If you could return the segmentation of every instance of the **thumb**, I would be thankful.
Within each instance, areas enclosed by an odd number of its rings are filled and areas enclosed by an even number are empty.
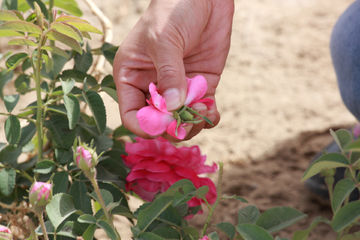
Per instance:
[[[167,109],[168,111],[172,111],[177,109],[183,106],[186,98],[187,92],[187,79],[186,79],[182,53],[174,51],[174,49],[169,50],[164,49],[157,52],[157,60],[155,65],[157,72],[157,76],[159,93],[165,98]]]

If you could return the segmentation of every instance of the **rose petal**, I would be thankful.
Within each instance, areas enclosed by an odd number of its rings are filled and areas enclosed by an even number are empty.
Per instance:
[[[198,75],[193,78],[187,78],[187,85],[188,83],[187,94],[186,99],[184,105],[188,106],[194,104],[192,103],[199,100],[206,94],[207,88],[207,82],[206,80],[203,76],[199,75]]]
[[[171,170],[170,166],[167,164],[163,162],[154,162],[150,160],[146,160],[148,161],[143,161],[135,165],[132,169],[133,171],[140,170],[145,170],[151,172],[167,172]]]
[[[156,182],[150,181],[147,179],[138,179],[137,182],[141,187],[147,191],[151,192],[155,192],[155,191],[159,192],[162,184],[161,182]]]
[[[174,120],[167,126],[166,132],[172,136],[178,139],[184,139],[186,135],[186,131],[183,127],[187,124],[185,123],[181,123],[177,129],[177,122],[178,121]],[[178,133],[176,136],[176,128]]]
[[[129,182],[133,181],[137,179],[144,178],[146,178],[149,173],[148,171],[144,170],[139,170],[135,171],[131,171],[126,178],[126,181]]]
[[[163,133],[174,118],[169,114],[164,113],[160,111],[156,108],[152,106],[148,106],[140,109],[137,114],[137,119],[139,120],[139,124],[142,130],[148,134],[155,136]]]
[[[151,95],[151,97],[150,101],[148,101],[149,103],[159,110],[165,113],[171,114],[167,111],[165,98],[164,98],[159,94],[157,89],[155,85],[152,83],[150,83],[149,87],[149,91]]]
[[[196,103],[202,103],[206,105],[209,110],[213,105],[214,104],[214,100],[209,98],[205,98],[203,99],[199,99],[201,100],[194,101],[190,104],[188,106],[190,107]]]

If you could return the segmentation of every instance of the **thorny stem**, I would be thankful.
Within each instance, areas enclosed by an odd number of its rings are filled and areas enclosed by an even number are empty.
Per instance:
[[[219,164],[219,175],[217,191],[217,198],[214,204],[211,209],[207,218],[203,229],[202,230],[200,237],[201,239],[205,234],[205,232],[209,224],[211,218],[218,204],[222,198],[221,197],[221,187],[223,172],[223,164],[221,161]]]
[[[89,174],[86,172],[84,172],[87,177],[91,182],[93,186],[98,199],[101,206],[105,215],[106,220],[111,226],[115,232],[117,236],[117,239],[119,240],[121,239],[120,235],[115,227],[111,218],[109,214],[105,203],[103,198],[101,194],[101,192],[95,177],[96,173],[94,174]]]
[[[39,215],[38,213],[38,216],[41,228],[43,232],[44,239],[47,240],[48,240],[48,236],[46,230],[46,228],[44,222],[43,216],[43,212],[42,211]]]
[[[41,87],[40,88],[41,80],[41,70],[42,66],[41,55],[41,48],[43,44],[44,37],[41,34],[39,41],[37,52],[37,58],[35,70],[35,80],[37,99],[37,109],[36,124],[38,135],[38,161],[42,161],[43,149],[43,139],[42,108]]]

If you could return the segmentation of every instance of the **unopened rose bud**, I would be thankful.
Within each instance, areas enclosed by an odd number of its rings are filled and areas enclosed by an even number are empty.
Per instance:
[[[52,197],[52,187],[50,183],[39,182],[35,182],[32,186],[29,193],[29,200],[31,204],[35,207],[44,207],[51,201]]]
[[[79,146],[78,148],[77,146],[77,151],[76,164],[80,169],[84,171],[88,171],[89,170],[97,165],[98,157],[96,153],[93,149],[89,148],[84,148],[83,146]]]
[[[5,226],[1,226],[0,224],[0,240],[12,240],[12,234],[9,228]]]
[[[205,236],[202,238],[198,240],[210,240],[209,237]]]

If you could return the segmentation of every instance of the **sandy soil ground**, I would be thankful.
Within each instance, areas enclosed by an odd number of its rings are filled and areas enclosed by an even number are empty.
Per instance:
[[[298,229],[305,229],[318,214],[331,218],[330,208],[315,203],[300,181],[302,175],[314,155],[331,141],[328,129],[343,126],[347,127],[355,123],[355,118],[347,111],[340,98],[328,48],[331,29],[340,15],[354,0],[250,0],[235,0],[236,5],[230,54],[217,93],[217,103],[222,119],[216,128],[204,131],[193,139],[181,144],[188,145],[198,144],[210,162],[225,162],[224,193],[243,196],[262,211],[274,206],[292,206],[310,216],[288,230],[280,232],[281,237],[291,237],[291,233]],[[113,44],[119,45],[146,8],[149,0],[107,0],[105,5],[102,0],[93,0],[114,24],[114,35]],[[231,201],[222,203],[216,212],[213,222],[228,221],[236,223],[237,209],[246,205]],[[115,101],[108,100],[106,104],[108,110],[110,127],[116,127],[121,123]],[[311,239],[334,239],[331,228],[320,225],[311,236]],[[79,1],[83,7],[86,19],[100,27],[97,20],[83,2]],[[204,220],[204,216],[197,216],[190,222],[200,227]],[[99,47],[96,37],[90,44],[94,47]],[[119,227],[124,230],[126,226],[120,219]],[[130,239],[125,231],[121,230],[124,239]],[[105,71],[111,73],[111,67],[107,66]],[[0,42],[0,46],[4,46],[4,42]],[[25,105],[29,102],[21,101]]]

